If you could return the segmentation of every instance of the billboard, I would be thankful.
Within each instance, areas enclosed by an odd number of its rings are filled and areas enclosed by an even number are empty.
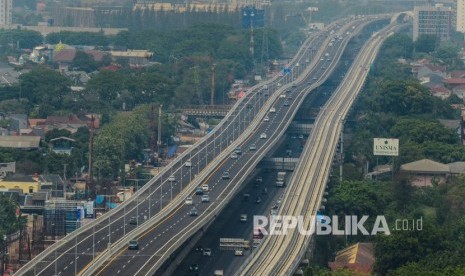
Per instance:
[[[84,203],[85,213],[85,217],[88,218],[93,218],[94,216],[94,201],[89,201]]]
[[[373,149],[373,153],[374,155],[383,156],[398,156],[399,152],[399,140],[397,139],[383,138],[374,138]]]

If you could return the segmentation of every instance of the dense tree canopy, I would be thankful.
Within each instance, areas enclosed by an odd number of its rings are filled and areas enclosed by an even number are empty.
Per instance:
[[[10,45],[13,47],[19,46],[19,48],[31,49],[34,47],[39,45],[43,43],[43,37],[39,32],[27,30],[14,29],[12,30],[0,30],[0,44],[3,47]]]
[[[39,116],[44,117],[56,110],[60,110],[65,96],[70,93],[70,87],[69,89],[70,82],[67,78],[58,72],[44,67],[37,67],[31,71],[20,76],[20,85],[23,92],[22,95],[33,105],[39,105]]]
[[[0,195],[0,237],[6,234],[11,234],[18,230],[19,230],[22,221],[16,217],[16,210],[20,206],[11,198],[7,197],[3,195]],[[3,239],[0,241],[3,242]]]
[[[52,44],[57,44],[60,42],[65,44],[74,45],[82,45],[105,46],[109,46],[109,40],[107,36],[105,36],[103,32],[80,32],[62,31],[57,33],[49,33],[45,38],[45,42]]]

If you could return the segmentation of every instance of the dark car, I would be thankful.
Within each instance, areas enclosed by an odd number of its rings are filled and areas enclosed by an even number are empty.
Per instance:
[[[135,217],[131,217],[129,221],[129,224],[132,225],[137,225],[137,218]]]
[[[199,188],[196,189],[195,194],[198,195],[203,195],[204,193],[203,189],[199,187]]]
[[[138,242],[137,240],[132,240],[130,241],[129,241],[128,245],[128,249],[131,250],[137,250],[139,249]]]

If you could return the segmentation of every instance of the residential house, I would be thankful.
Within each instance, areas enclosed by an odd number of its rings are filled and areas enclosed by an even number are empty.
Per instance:
[[[329,262],[328,265],[332,271],[343,269],[347,269],[359,275],[371,275],[375,261],[374,251],[374,247],[373,243],[357,243],[337,252],[334,262]]]
[[[452,89],[452,93],[462,99],[465,99],[465,84],[461,84],[461,85],[454,86]]]
[[[16,171],[16,162],[9,162],[7,163],[0,163],[0,179],[1,179],[5,177],[10,174],[14,174]]]
[[[457,87],[463,85],[465,85],[465,78],[444,78],[443,82],[445,86],[446,87],[452,90]]]
[[[48,116],[44,124],[46,131],[53,129],[65,129],[71,132],[71,133],[75,133],[80,127],[90,127],[92,119],[92,114],[87,114],[82,116],[78,116],[74,114],[67,116]],[[94,128],[99,128],[100,120],[100,115],[94,115]]]
[[[40,143],[41,137],[37,136],[0,136],[0,147],[22,149],[28,150],[31,149],[38,149]]]
[[[64,192],[65,184],[63,180],[60,175],[56,174],[41,174],[43,175],[39,175],[38,181],[40,182],[41,191],[47,191],[51,192],[51,196],[56,197],[64,197]]]
[[[426,76],[432,75],[437,75],[443,77],[443,78],[446,77],[446,67],[444,66],[433,65],[433,64],[428,63],[422,65],[417,69],[416,78],[420,79]]]
[[[450,97],[451,95],[451,91],[443,86],[435,86],[432,88],[430,88],[430,90],[433,96],[443,99],[446,99]]]
[[[71,138],[65,137],[61,136],[63,137],[58,137],[50,140],[49,143],[50,148],[54,153],[61,154],[71,155],[71,153],[75,140]]]
[[[448,163],[447,165],[448,165],[450,169],[450,173],[453,175],[465,174],[465,162],[461,161],[457,161],[459,162]]]
[[[67,70],[69,66],[73,61],[76,55],[77,49],[72,48],[70,49],[63,49],[55,53],[54,57],[54,61],[59,65],[59,69],[62,70]],[[104,55],[104,52],[96,50],[84,50],[85,53],[92,56],[95,61],[101,61]]]
[[[23,131],[27,129],[28,129],[28,124],[27,115],[25,114],[4,114],[3,116],[5,120],[9,120],[9,122],[8,129],[13,132],[17,134],[19,134]]]
[[[449,73],[449,77],[454,78],[465,78],[465,70],[454,70]]]
[[[4,190],[17,189],[21,190],[24,194],[32,194],[33,192],[37,192],[40,188],[40,183],[36,177],[18,174],[14,174],[16,175],[9,175],[4,178],[5,179],[0,180],[0,189]]]
[[[417,187],[427,187],[432,186],[433,182],[440,184],[444,184],[447,178],[450,174],[450,169],[447,165],[427,159],[424,159],[401,165],[401,171],[407,173],[412,177],[411,181],[411,185]]]

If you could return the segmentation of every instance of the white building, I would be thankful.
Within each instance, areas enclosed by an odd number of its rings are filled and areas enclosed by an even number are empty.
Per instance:
[[[465,0],[457,0],[457,12],[456,19],[457,23],[456,24],[456,30],[459,32],[465,33]]]
[[[0,25],[11,25],[12,23],[12,0],[0,0]]]
[[[414,6],[414,11],[413,40],[416,41],[419,36],[423,34],[430,35],[434,35],[443,40],[448,40],[451,35],[451,31],[453,27],[453,11],[451,7],[446,7],[441,4],[437,4],[434,6]]]

